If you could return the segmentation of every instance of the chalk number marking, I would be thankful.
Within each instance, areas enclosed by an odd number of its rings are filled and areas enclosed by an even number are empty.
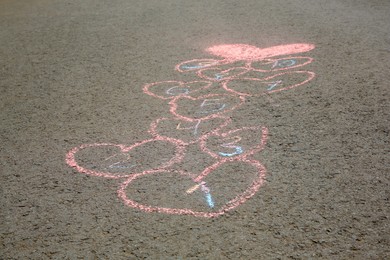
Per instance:
[[[226,157],[230,157],[244,153],[243,152],[243,148],[240,146],[234,145],[237,143],[241,140],[241,137],[237,136],[235,136],[233,141],[228,143],[225,143],[219,146],[232,149],[234,149],[234,152],[232,153],[219,152],[219,155]]]
[[[136,166],[136,164],[125,163],[128,162],[132,159],[128,155],[126,160],[119,161],[112,164],[108,166],[108,168],[113,169],[127,169],[132,168]],[[121,154],[115,154],[105,159],[105,161],[106,161]]]
[[[217,102],[217,101],[225,99],[223,98],[221,99],[205,99],[200,106],[202,108],[200,112],[199,113],[207,114],[210,113],[214,113],[223,110],[226,106],[226,104]],[[207,109],[208,108],[210,109]]]

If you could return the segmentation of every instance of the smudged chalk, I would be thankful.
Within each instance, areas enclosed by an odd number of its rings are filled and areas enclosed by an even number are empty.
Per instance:
[[[235,61],[242,60],[251,61],[260,60],[271,57],[285,55],[289,55],[299,53],[307,52],[315,48],[315,45],[310,44],[301,43],[303,44],[291,44],[275,46],[267,48],[259,48],[255,46],[243,44],[236,44],[218,45],[207,48],[206,51],[214,55],[219,56],[231,61]]]
[[[206,193],[205,196],[206,196],[206,200],[210,208],[214,208],[214,202],[210,193]]]

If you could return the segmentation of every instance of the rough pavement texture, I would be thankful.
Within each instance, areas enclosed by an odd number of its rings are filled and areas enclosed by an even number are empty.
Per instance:
[[[0,259],[311,259],[385,259],[390,257],[389,198],[389,163],[390,2],[386,0],[333,0],[325,1],[299,0],[197,1],[153,0],[147,1],[107,0],[91,1],[1,0],[0,5],[0,134],[1,190]],[[253,97],[231,114],[235,127],[263,125],[269,128],[269,138],[265,150],[253,156],[267,168],[267,183],[247,202],[217,218],[202,218],[145,212],[126,206],[117,196],[119,181],[84,175],[65,163],[65,155],[71,148],[90,143],[113,143],[130,145],[149,138],[149,125],[156,118],[169,116],[168,102],[144,94],[142,88],[146,83],[168,80],[191,80],[173,69],[181,61],[202,58],[216,58],[205,52],[209,46],[234,43],[249,44],[262,48],[293,43],[311,43],[317,47],[305,55],[316,60],[306,68],[316,73],[315,79],[303,86],[273,95],[271,100]],[[211,163],[196,150],[188,152],[187,164],[177,166],[199,173]],[[164,149],[151,147],[143,151],[158,156]],[[158,189],[156,183],[146,184],[139,189]],[[237,174],[245,174],[246,168],[237,166]],[[158,199],[158,193],[152,193],[151,199]],[[169,183],[162,179],[161,185]]]

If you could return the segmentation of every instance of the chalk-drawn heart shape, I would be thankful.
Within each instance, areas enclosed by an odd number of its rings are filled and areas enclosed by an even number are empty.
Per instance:
[[[200,142],[200,146],[202,151],[217,159],[226,158],[232,158],[237,159],[242,158],[246,158],[251,155],[262,150],[265,146],[268,134],[268,128],[259,126],[255,126],[253,127],[245,127],[233,130],[223,133],[218,132],[205,136]]]
[[[259,61],[255,61],[249,62],[247,66],[253,70],[255,71],[262,72],[275,72],[285,70],[289,70],[304,66],[311,63],[314,59],[310,57],[285,57],[287,58],[271,59],[267,59]]]
[[[213,82],[207,81],[193,81],[189,82],[177,81],[162,81],[160,82],[151,83],[145,85],[143,89],[144,93],[157,98],[168,100],[181,95],[189,95],[201,90],[209,88]]]
[[[286,55],[291,55],[293,54],[307,52],[315,48],[315,46],[311,44],[292,44],[282,45],[265,48],[259,48],[255,46],[243,44],[236,44],[218,45],[209,47],[206,51],[214,55],[219,56],[225,59],[233,61],[236,60],[245,60],[250,61],[261,60],[272,57]]]
[[[175,69],[180,72],[197,71],[201,69],[208,68],[219,65],[223,63],[223,60],[209,59],[192,59],[194,60],[185,61],[176,65]]]
[[[167,170],[150,171],[146,173],[133,175],[123,182],[118,190],[118,197],[122,199],[127,206],[138,209],[142,211],[150,213],[154,212],[177,215],[191,215],[197,217],[211,218],[220,216],[244,203],[253,196],[265,182],[266,170],[264,166],[259,162],[255,160],[240,159],[242,160],[219,161],[207,168],[195,179],[193,175],[179,171],[174,172]],[[225,187],[226,180],[217,176],[213,180],[211,176],[216,171],[220,171],[222,175],[226,169],[234,169],[235,167],[227,166],[231,163],[247,164],[255,170],[251,174],[252,178],[250,181],[245,175],[241,176],[237,173],[230,174],[234,179],[241,178],[246,181],[246,185],[238,188],[239,182],[229,183],[234,188]],[[248,173],[247,170],[242,173]],[[232,191],[237,193],[233,194]]]
[[[210,94],[194,98],[189,96],[179,96],[173,99],[169,102],[170,106],[170,112],[176,117],[182,120],[191,122],[207,120],[218,117],[226,113],[234,110],[243,104],[246,99],[242,96],[238,96],[226,94]]]
[[[90,144],[84,144],[74,148],[69,151],[66,156],[66,161],[68,165],[74,168],[81,173],[93,176],[116,179],[129,177],[136,173],[143,172],[149,169],[164,169],[171,166],[175,163],[180,162],[184,156],[185,150],[185,144],[180,140],[161,136],[142,141],[129,146],[121,144],[102,143]],[[165,158],[165,151],[167,151],[169,158]],[[169,155],[170,151],[174,155]]]
[[[251,70],[246,67],[234,67],[232,68],[227,69],[213,68],[209,68],[203,69],[198,71],[198,76],[207,80],[221,82],[219,81],[223,81],[235,78],[246,73]]]
[[[167,137],[171,136],[182,141],[187,145],[195,143],[206,136],[219,131],[226,126],[231,123],[231,119],[227,117],[221,117],[213,118],[209,120],[198,121],[192,122],[184,121],[177,118],[160,118],[155,121],[151,124],[149,132],[152,136],[157,137]]]
[[[233,94],[244,96],[259,96],[291,89],[305,84],[312,80],[315,76],[315,72],[305,71],[293,71],[291,72],[286,72],[263,78],[243,78],[230,80],[223,83],[222,86],[225,90]]]

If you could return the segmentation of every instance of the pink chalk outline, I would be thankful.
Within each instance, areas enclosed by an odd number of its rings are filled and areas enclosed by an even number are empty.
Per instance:
[[[266,170],[264,166],[259,162],[255,160],[250,160],[242,158],[237,160],[238,159],[221,160],[205,169],[197,178],[193,179],[195,183],[201,183],[202,179],[227,162],[239,161],[247,163],[253,166],[257,169],[257,176],[248,188],[243,192],[239,194],[233,199],[226,203],[215,212],[208,212],[198,211],[187,208],[173,208],[161,207],[146,205],[135,201],[128,198],[126,192],[126,188],[135,180],[147,174],[154,174],[171,172],[168,170],[157,170],[133,175],[123,182],[118,190],[118,197],[122,199],[127,206],[141,210],[149,213],[154,212],[177,215],[193,215],[191,216],[210,218],[217,217],[231,210],[244,203],[254,195],[265,182]],[[179,174],[184,175],[190,175],[180,171],[174,171]]]
[[[244,159],[251,155],[260,151],[264,148],[267,140],[268,134],[268,128],[259,126],[255,126],[253,127],[245,127],[229,131],[225,133],[221,133],[215,132],[210,134],[203,137],[200,142],[200,146],[202,151],[208,154],[212,157],[217,159],[226,158],[223,160],[233,160]],[[244,132],[248,130],[260,130],[261,128],[262,133],[261,140],[260,138],[259,143],[255,143],[257,142],[257,140],[254,140],[254,144],[255,144],[253,148],[233,157],[227,158],[220,155],[219,155],[211,150],[207,147],[207,142],[210,137],[214,136],[224,138],[229,138],[229,137],[237,134],[239,137],[240,133],[240,132]]]
[[[247,158],[260,151],[265,147],[269,129],[260,126],[244,127],[222,133],[221,131],[230,124],[232,120],[223,114],[233,111],[244,103],[246,96],[259,96],[290,89],[303,85],[315,77],[315,73],[308,71],[293,71],[281,73],[267,77],[255,78],[251,77],[241,78],[246,72],[255,72],[266,73],[290,70],[307,65],[314,60],[309,57],[291,57],[277,58],[280,56],[297,54],[310,51],[316,47],[312,44],[292,44],[275,46],[267,48],[259,48],[255,46],[243,44],[214,45],[206,50],[210,54],[220,57],[222,59],[194,59],[177,64],[175,69],[180,72],[195,72],[198,77],[209,80],[188,82],[178,81],[165,81],[146,84],[143,88],[144,93],[160,99],[169,100],[170,111],[174,118],[160,118],[151,123],[149,131],[153,138],[138,142],[130,146],[107,143],[84,144],[74,148],[66,154],[66,163],[81,173],[89,175],[114,179],[125,179],[118,189],[118,195],[127,206],[146,212],[155,212],[179,215],[189,215],[208,218],[217,217],[231,210],[244,203],[256,193],[265,182],[266,168],[258,161]],[[188,176],[197,184],[189,190],[205,185],[204,179],[214,171],[226,163],[241,162],[250,164],[257,170],[257,176],[248,188],[233,199],[221,206],[214,212],[204,212],[186,208],[182,209],[152,206],[143,204],[130,199],[126,196],[126,189],[133,181],[146,175],[172,173]],[[119,148],[122,153],[126,153],[144,144],[156,141],[161,141],[173,144],[176,149],[174,156],[168,161],[155,168],[145,170],[141,172],[125,174],[100,171],[96,171],[80,166],[76,159],[76,155],[79,151],[88,148],[109,146]],[[225,121],[208,132],[189,142],[185,142],[179,139],[167,137],[158,133],[158,124],[166,120],[196,123],[195,128],[176,128],[180,130],[195,129],[195,134],[200,123],[214,118],[225,119]],[[173,164],[181,162],[185,155],[185,150],[189,144],[199,144],[201,150],[217,160],[216,162],[202,171],[198,176],[181,171],[170,169]],[[255,94],[241,92],[233,89],[231,85],[234,81],[241,80],[254,81],[264,84],[284,82],[280,80],[276,81],[277,77],[295,74],[306,74],[307,78],[301,82],[281,88],[274,89],[277,85],[273,84],[265,91]],[[200,107],[213,107],[213,105],[221,105],[220,107],[200,112],[209,114],[199,118],[194,118],[178,114],[178,102],[184,100],[191,102],[199,100],[204,100]],[[241,139],[239,133],[252,130],[261,130],[261,138],[249,149],[243,150],[241,146],[236,146]],[[219,137],[223,139],[236,138],[233,142],[221,144],[221,146],[230,149],[235,149],[235,153],[216,153],[206,146],[211,137]],[[209,88],[213,82],[220,82],[223,89],[229,92],[229,94],[210,94],[197,97],[193,97],[188,94]],[[226,103],[219,102],[223,97],[236,98],[238,103],[226,109]],[[153,87],[159,88],[165,84],[173,84],[171,88],[163,89],[166,95],[159,95],[153,92]],[[277,67],[278,61],[294,60],[294,64],[284,67]],[[274,64],[270,69],[256,68],[255,62],[263,62],[259,66]],[[191,84],[204,82],[204,86],[198,86],[191,88]],[[219,66],[232,64],[230,69],[217,68]],[[245,66],[233,66],[235,62],[245,62]],[[215,70],[214,79],[206,74]],[[299,60],[307,60],[306,62],[295,64]],[[209,187],[204,189],[210,191]]]
[[[207,89],[211,86],[212,82],[206,81],[193,81],[189,82],[177,81],[163,81],[159,82],[156,82],[145,85],[143,89],[144,93],[157,98],[167,100],[172,99],[175,97],[183,95],[189,95],[190,92],[191,93],[199,91],[203,89]],[[184,88],[188,89],[189,93],[183,93],[181,94],[176,95],[172,95],[167,97],[155,94],[151,89],[152,88],[161,84],[161,85],[167,83],[175,83],[177,84],[179,88]],[[194,90],[190,90],[191,86],[194,83],[205,83],[205,86],[199,88]]]
[[[198,142],[202,139],[205,138],[210,135],[219,131],[223,128],[230,124],[232,120],[228,117],[224,117],[222,116],[218,118],[220,118],[226,120],[209,132],[205,134],[195,138],[195,140],[188,142],[186,142],[182,140],[181,141],[186,145],[194,144]],[[164,121],[175,121],[179,123],[184,121],[177,118],[159,118],[153,122],[150,126],[149,132],[152,136],[157,137],[166,138],[170,138],[160,134],[157,129],[159,124]],[[189,121],[185,121],[183,122],[187,122]]]
[[[171,166],[176,163],[179,163],[183,158],[185,154],[185,143],[180,140],[166,137],[156,136],[156,137],[136,143],[130,146],[128,146],[121,144],[102,143],[90,144],[84,144],[78,147],[74,148],[68,152],[66,157],[66,161],[68,165],[74,168],[79,172],[85,174],[93,176],[115,179],[126,178],[131,176],[135,173],[123,175],[120,175],[108,172],[96,171],[80,166],[76,159],[76,154],[83,149],[88,148],[110,146],[119,148],[122,153],[128,152],[135,148],[147,143],[153,142],[160,141],[168,142],[172,144],[176,147],[176,152],[174,156],[169,161],[162,164],[158,169],[162,169],[167,168]]]
[[[188,96],[178,96],[173,99],[169,102],[170,108],[170,112],[176,117],[182,120],[192,122],[200,120],[200,121],[212,119],[211,118],[221,117],[221,115],[234,110],[240,106],[245,102],[245,98],[243,96],[239,96],[227,94],[208,94],[210,95],[205,95],[195,98]],[[239,99],[239,103],[226,110],[224,108],[221,112],[217,112],[210,115],[198,118],[193,118],[181,115],[177,112],[178,108],[178,101],[182,100],[183,99],[187,99],[192,101],[201,100],[211,99],[218,97],[232,97],[238,99]]]
[[[315,77],[315,73],[314,72],[306,71],[293,71],[291,72],[285,72],[281,73],[268,77],[260,79],[256,78],[243,78],[231,80],[222,83],[222,87],[227,91],[234,94],[242,96],[261,96],[261,95],[273,93],[291,89],[305,84],[310,81]],[[307,78],[303,81],[299,83],[295,84],[285,87],[277,89],[266,91],[261,92],[258,94],[253,94],[236,91],[227,85],[232,83],[232,81],[237,80],[258,81],[259,83],[263,83],[269,81],[270,81],[280,76],[288,75],[289,74],[306,74]]]

